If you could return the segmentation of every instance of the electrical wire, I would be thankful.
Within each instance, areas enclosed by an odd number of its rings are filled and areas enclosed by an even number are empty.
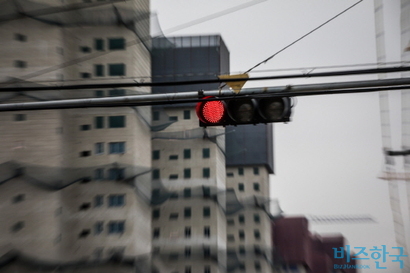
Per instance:
[[[246,78],[224,79],[195,80],[189,81],[154,82],[132,82],[96,84],[65,85],[53,86],[31,86],[21,87],[23,86],[12,87],[8,86],[4,87],[0,87],[0,92],[21,92],[34,91],[67,90],[95,89],[111,88],[132,87],[155,86],[171,86],[186,85],[210,83],[234,82],[244,80],[250,81],[271,80],[281,79],[300,78],[327,77],[339,76],[356,75],[388,73],[410,71],[410,66],[405,67],[401,67],[381,68],[371,69],[351,70],[341,71],[325,72],[305,74],[296,74],[273,76]]]
[[[359,1],[349,7],[341,12],[315,28],[296,40],[278,51],[266,59],[247,70],[245,73],[249,73],[251,71],[255,68],[265,63],[266,63],[274,57],[288,48],[301,40],[314,32],[327,24],[338,17],[354,7],[364,0],[359,0]]]
[[[404,61],[400,62],[388,62],[370,63],[343,65],[322,66],[310,67],[289,68],[283,69],[277,69],[255,70],[251,72],[253,73],[281,72],[291,71],[316,70],[326,69],[349,68],[370,66],[374,66],[397,65],[401,65],[401,66],[410,64],[410,61]],[[199,73],[176,74],[157,75],[151,76],[147,76],[129,77],[121,76],[120,80],[132,80],[136,81],[140,80],[142,82],[148,79],[160,78],[181,77],[209,76],[214,76],[216,77],[223,74],[210,73],[198,72]],[[90,79],[82,78],[81,79],[57,80],[47,80],[31,81],[26,83],[43,84],[52,84],[66,82],[85,82],[106,81],[119,80],[113,78],[94,78]],[[231,74],[240,74],[243,72],[234,72]],[[0,82],[0,84],[8,84],[8,82]],[[388,68],[387,66],[383,68]]]

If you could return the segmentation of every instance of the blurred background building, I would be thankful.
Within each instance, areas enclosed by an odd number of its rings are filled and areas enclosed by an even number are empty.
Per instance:
[[[149,271],[151,244],[151,213],[149,203],[144,201],[143,189],[136,193],[134,182],[123,179],[140,176],[151,169],[151,130],[134,108],[118,108],[105,108],[7,112],[0,115],[1,146],[0,151],[0,215],[1,219],[0,230],[1,272],[25,272],[73,268],[90,272],[113,272],[113,267],[124,272],[135,272],[136,263],[141,267],[141,272]],[[3,85],[60,84],[71,82],[91,83],[96,81],[113,82],[130,77],[150,76],[151,70],[150,53],[145,42],[149,36],[149,0],[137,0],[113,4],[91,1],[10,1],[1,1],[0,54],[0,77]],[[4,93],[0,95],[1,103],[25,102],[92,97],[116,96],[150,92],[149,88],[132,89],[54,91],[48,92]],[[130,257],[127,263],[112,257]],[[148,197],[151,189],[145,189]]]

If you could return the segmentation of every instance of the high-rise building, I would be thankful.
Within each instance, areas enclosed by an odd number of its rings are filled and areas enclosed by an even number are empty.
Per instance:
[[[90,272],[135,272],[135,266],[148,266],[151,249],[151,210],[143,195],[149,196],[150,188],[141,186],[145,174],[151,167],[151,133],[144,113],[131,108],[107,108],[28,111],[0,113],[0,198],[0,242],[0,272],[43,272],[76,268],[76,272]],[[146,77],[150,75],[150,53],[145,40],[149,35],[149,0],[136,0],[116,3],[71,0],[61,1],[48,0],[16,1],[6,0],[1,2],[0,20],[2,25],[0,29],[0,79],[6,85],[61,85],[70,82],[90,83],[97,81],[113,82],[126,78]],[[23,102],[90,97],[104,97],[151,92],[148,88],[130,89],[53,91],[45,92],[1,93],[0,103]],[[126,256],[128,263],[123,262]]]

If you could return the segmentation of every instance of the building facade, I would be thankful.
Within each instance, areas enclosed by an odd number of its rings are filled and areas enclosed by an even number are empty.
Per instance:
[[[143,183],[146,187],[136,187],[136,181],[144,181],[144,174],[151,169],[151,132],[142,115],[137,114],[135,109],[123,107],[90,109],[25,111],[1,113],[0,137],[2,144],[0,148],[0,214],[1,220],[0,230],[1,272],[39,272],[73,270],[77,272],[111,272],[115,268],[120,272],[134,272],[137,266],[148,268],[151,249],[151,215],[149,203],[143,198],[150,193],[149,183]],[[2,1],[1,21],[0,76],[2,82],[11,86],[20,85],[60,85],[69,82],[91,83],[97,80],[111,82],[130,77],[150,76],[150,52],[141,37],[149,37],[149,22],[140,20],[141,16],[149,14],[149,1],[138,0],[112,4],[90,1],[34,1]],[[151,92],[146,88],[134,89],[54,91],[47,92],[1,93],[0,103],[24,102],[93,97],[115,96]],[[131,262],[124,263],[125,258]]]

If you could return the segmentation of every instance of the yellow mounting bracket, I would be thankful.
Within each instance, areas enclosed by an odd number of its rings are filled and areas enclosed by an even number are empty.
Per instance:
[[[237,94],[238,94],[246,82],[248,80],[243,80],[244,78],[248,79],[249,77],[249,76],[246,72],[245,74],[227,75],[221,75],[217,77],[222,80],[229,79],[229,80],[239,78],[237,79],[243,79],[239,81],[230,81],[226,82],[227,85]]]

